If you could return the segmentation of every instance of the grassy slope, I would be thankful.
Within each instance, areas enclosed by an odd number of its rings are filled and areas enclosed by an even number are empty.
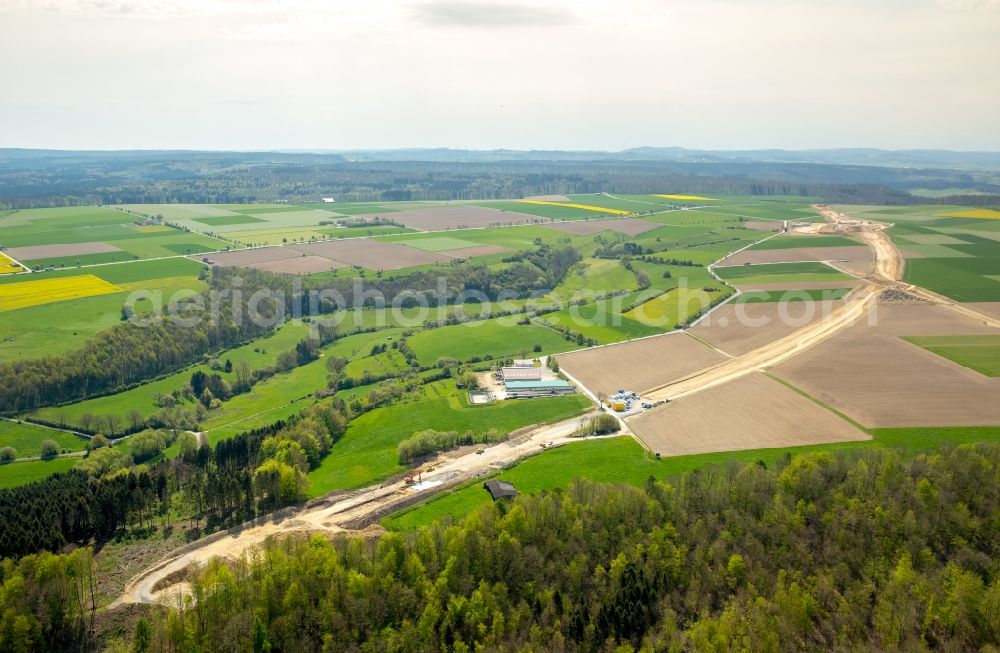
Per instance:
[[[497,477],[512,482],[520,491],[529,493],[569,486],[574,479],[581,477],[596,481],[640,485],[650,477],[663,479],[710,465],[723,465],[732,461],[743,464],[760,460],[771,466],[783,456],[822,450],[880,447],[898,448],[910,455],[948,444],[957,445],[985,441],[1000,441],[1000,427],[969,427],[965,428],[930,428],[874,429],[872,441],[706,454],[665,458],[658,461],[631,438],[625,437],[583,441],[542,453],[500,473]],[[406,530],[450,516],[461,517],[489,500],[480,479],[454,492],[436,497],[423,504],[388,517],[382,522],[387,528]]]
[[[526,426],[560,420],[582,412],[590,405],[583,395],[505,402],[483,406],[469,406],[463,395],[456,390],[451,382],[444,381],[428,385],[421,397],[366,413],[352,421],[343,439],[334,446],[319,468],[310,473],[310,496],[319,496],[332,490],[361,487],[405,470],[405,466],[399,464],[396,448],[399,442],[418,431],[427,429],[483,432],[493,428],[508,432]]]
[[[41,480],[55,473],[68,471],[80,458],[69,457],[71,458],[57,458],[46,461],[37,461],[17,462],[6,465],[0,466],[0,488],[13,487]]]
[[[53,303],[0,313],[0,361],[33,358],[77,349],[98,332],[111,328],[120,322],[122,306],[134,291],[142,289],[147,299],[134,303],[137,313],[143,314],[152,308],[151,298],[159,292],[165,305],[174,292],[185,290],[202,290],[206,285],[192,276],[119,283],[125,292]],[[31,280],[34,276],[20,278]]]
[[[0,447],[10,446],[16,449],[18,457],[31,457],[40,455],[40,443],[47,439],[55,441],[61,450],[76,451],[84,450],[88,440],[72,434],[22,423],[16,423],[0,419]]]
[[[523,350],[533,354],[534,345],[541,344],[543,354],[556,353],[572,348],[561,335],[550,329],[536,325],[516,326],[517,317],[511,317],[474,322],[421,332],[409,338],[408,344],[424,365],[433,365],[440,357],[449,357],[464,360],[477,356],[499,358],[519,355]]]

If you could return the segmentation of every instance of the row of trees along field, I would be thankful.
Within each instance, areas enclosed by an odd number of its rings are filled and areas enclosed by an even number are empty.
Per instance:
[[[179,435],[179,456],[150,465],[134,464],[153,457],[141,433],[135,446],[94,449],[77,468],[30,484],[0,490],[0,556],[20,556],[44,550],[55,551],[68,544],[85,544],[93,540],[103,541],[129,530],[137,534],[148,533],[156,521],[168,525],[171,519],[187,519],[209,531],[237,523],[304,498],[306,472],[317,467],[330,448],[344,433],[348,419],[347,407],[337,400],[312,406],[290,422],[282,422],[219,442],[214,447],[198,446],[192,434]]]
[[[644,489],[578,482],[568,489],[485,506],[458,523],[435,524],[410,534],[389,533],[378,539],[313,537],[270,541],[259,556],[208,564],[190,577],[191,602],[155,610],[135,623],[132,641],[111,642],[109,650],[194,651],[601,651],[998,650],[1000,628],[1000,445],[977,445],[947,449],[904,461],[895,451],[873,450],[803,454],[768,470],[762,463],[694,471],[669,482],[649,481]],[[0,603],[0,648],[7,650],[64,650],[86,646],[88,568],[82,555],[73,574],[61,569],[75,560],[41,555],[4,563]]]
[[[434,272],[421,271],[407,274],[364,279],[356,277],[307,281],[304,288],[297,287],[291,276],[246,269],[214,268],[202,306],[214,305],[207,293],[214,291],[241,302],[219,301],[220,313],[205,311],[184,314],[186,322],[164,319],[147,326],[125,322],[95,336],[79,350],[46,357],[0,364],[0,379],[17,379],[17,383],[0,383],[0,413],[17,413],[106,394],[180,369],[206,356],[268,334],[276,322],[309,308],[309,291],[334,290],[344,298],[343,305],[324,299],[317,308],[325,314],[358,306],[354,299],[381,295],[390,306],[397,296],[409,297],[409,303],[417,302],[412,295],[423,295],[432,306],[453,302],[464,291],[478,290],[493,300],[505,289],[509,270],[498,273],[478,264]],[[514,266],[521,282],[512,285],[522,294],[557,285],[580,255],[571,248],[554,249],[541,244],[528,262]],[[248,308],[254,293],[262,289],[274,292],[275,301],[265,301]],[[254,312],[261,314],[264,320],[249,319]],[[195,305],[194,298],[181,305]]]

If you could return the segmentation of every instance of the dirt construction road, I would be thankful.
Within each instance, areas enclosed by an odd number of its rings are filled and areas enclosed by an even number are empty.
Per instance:
[[[506,466],[513,462],[540,452],[546,447],[566,444],[588,414],[534,429],[503,443],[481,449],[481,455],[472,450],[452,457],[442,456],[423,467],[433,467],[433,472],[424,472],[415,487],[400,481],[382,486],[374,486],[336,497],[329,502],[298,510],[278,519],[210,536],[169,556],[136,576],[127,584],[122,596],[109,607],[127,603],[155,603],[184,591],[186,586],[181,579],[183,571],[191,565],[201,565],[216,556],[236,559],[250,547],[261,544],[270,536],[312,532],[339,533],[354,530],[358,525],[430,494]]]
[[[872,247],[875,257],[875,272],[869,283],[853,292],[841,307],[821,319],[769,344],[688,376],[649,393],[651,400],[673,400],[735,380],[753,372],[776,365],[826,339],[868,314],[875,307],[879,295],[886,285],[898,281],[902,271],[901,256],[885,232],[889,225],[864,221],[841,214],[820,204],[816,209],[830,222],[806,225],[795,229],[796,233],[844,233],[861,237]]]

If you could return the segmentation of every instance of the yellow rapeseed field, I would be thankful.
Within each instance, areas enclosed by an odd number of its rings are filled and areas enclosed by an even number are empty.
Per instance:
[[[19,267],[11,258],[0,252],[0,275],[10,274],[23,271],[23,268]]]
[[[543,205],[560,206],[617,215],[630,215],[631,212],[624,210],[607,208],[603,207],[573,203],[537,200],[518,200],[521,202],[531,204]]]
[[[123,292],[122,288],[90,274],[76,276],[0,284],[0,312],[10,311],[32,306],[80,298]]]
[[[693,195],[673,194],[657,194],[654,196],[668,199],[672,199],[682,201],[718,201],[716,199]]]
[[[965,218],[994,219],[1000,219],[1000,211],[989,209],[971,209],[961,211],[953,212],[945,214],[946,217]]]

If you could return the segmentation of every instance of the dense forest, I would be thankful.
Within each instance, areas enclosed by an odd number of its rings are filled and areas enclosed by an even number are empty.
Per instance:
[[[351,416],[346,406],[337,400],[313,406],[287,423],[280,422],[221,441],[213,447],[199,445],[192,433],[179,433],[151,449],[141,433],[120,446],[95,448],[78,467],[23,486],[0,489],[0,556],[20,556],[44,550],[55,551],[66,545],[104,541],[127,532],[149,533],[154,525],[169,526],[171,519],[186,519],[195,526],[194,535],[201,529],[212,531],[304,499],[306,472],[317,467],[332,445],[342,437]],[[178,456],[145,464],[162,453],[165,445],[177,443]]]
[[[775,152],[754,152],[730,156],[663,149],[644,148],[618,153],[590,152],[543,152],[423,150],[348,153],[232,152],[69,152],[34,150],[0,150],[0,209],[83,204],[301,202],[332,195],[340,201],[503,199],[554,193],[651,193],[673,188],[693,192],[765,196],[784,195],[822,198],[829,202],[868,204],[914,203],[910,188],[968,188],[988,195],[970,195],[973,204],[992,205],[1000,203],[1000,175],[993,159],[967,158],[968,163],[958,165],[963,155],[874,157],[871,153],[842,152],[839,158],[818,153],[777,157]],[[919,201],[948,202],[948,198]]]
[[[376,539],[314,537],[271,541],[260,555],[234,562],[216,561],[190,575],[192,602],[155,611],[137,621],[131,641],[97,642],[89,629],[92,573],[85,550],[69,556],[39,555],[3,563],[0,593],[0,648],[6,650],[94,649],[146,651],[601,651],[996,650],[1000,629],[1000,445],[974,445],[933,452],[907,462],[888,450],[804,454],[768,470],[762,463],[700,470],[666,482],[650,481],[644,489],[577,482],[570,489],[487,505],[460,522],[431,525],[411,534],[390,533]]]

